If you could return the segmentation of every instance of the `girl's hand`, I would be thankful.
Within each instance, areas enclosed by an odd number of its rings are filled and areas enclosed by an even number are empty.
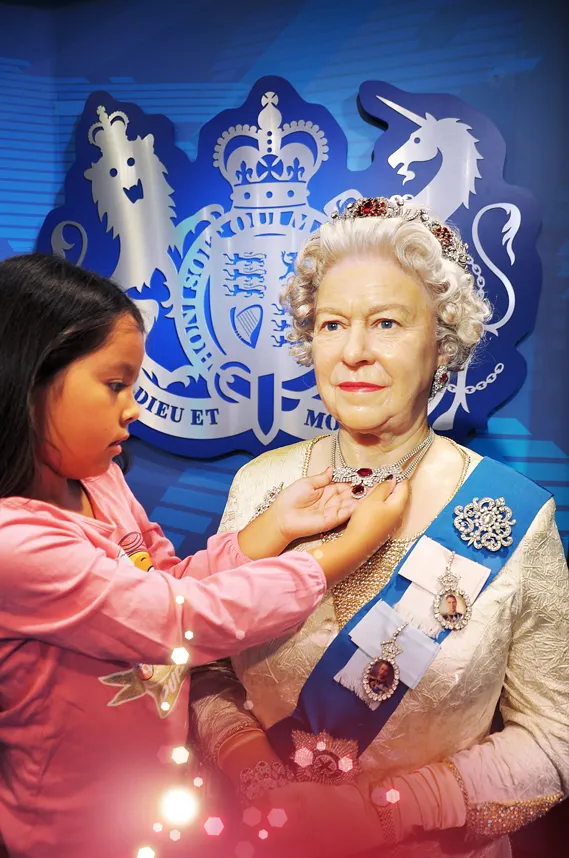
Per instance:
[[[333,529],[347,521],[356,508],[358,502],[352,496],[351,485],[343,483],[332,483],[333,468],[329,467],[320,474],[299,479],[280,493],[273,504],[271,510],[274,522],[287,545],[295,540]]]
[[[360,500],[345,531],[344,538],[359,547],[359,551],[367,555],[366,559],[382,546],[398,528],[410,497],[410,486],[407,480],[397,483],[394,479],[385,482],[373,488],[364,499]]]
[[[397,530],[409,498],[409,486],[406,480],[400,483],[385,482],[373,488],[364,499],[356,502],[357,506],[342,536],[309,551],[319,563],[326,577],[329,586],[333,586],[350,574],[373,555],[388,539],[392,533]]]

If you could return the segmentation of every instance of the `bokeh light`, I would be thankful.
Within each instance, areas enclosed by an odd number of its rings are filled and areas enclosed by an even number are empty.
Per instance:
[[[256,808],[250,807],[244,811],[243,816],[243,822],[248,825],[252,827],[260,823],[262,818],[260,811]]]
[[[204,824],[204,828],[208,835],[213,836],[219,836],[224,829],[224,825],[222,821],[219,817],[209,817]]]
[[[188,749],[182,746],[180,746],[173,749],[171,754],[171,758],[175,763],[179,764],[183,764],[187,763],[190,755]]]
[[[280,828],[284,826],[287,821],[287,816],[285,810],[278,808],[273,808],[268,815],[268,820],[269,824],[273,827]]]
[[[187,663],[189,659],[189,653],[185,647],[180,647],[174,649],[171,656],[174,663],[178,665],[182,665]]]

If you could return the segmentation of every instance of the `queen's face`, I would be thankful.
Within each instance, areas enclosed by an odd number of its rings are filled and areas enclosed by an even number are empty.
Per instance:
[[[369,256],[361,258],[350,257],[339,262],[326,273],[318,289],[312,352],[318,388],[326,408],[348,431],[365,434],[384,432],[400,435],[412,428],[425,414],[432,380],[438,361],[434,307],[426,289],[394,262],[378,257]]]

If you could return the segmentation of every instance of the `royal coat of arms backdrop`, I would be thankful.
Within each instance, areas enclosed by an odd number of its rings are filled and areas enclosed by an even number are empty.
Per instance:
[[[482,351],[430,404],[434,429],[460,438],[473,428],[484,428],[489,414],[521,387],[526,367],[516,345],[534,324],[542,272],[535,246],[539,223],[534,200],[529,193],[503,181],[504,141],[494,125],[455,96],[410,94],[378,80],[360,86],[361,121],[377,125],[377,140],[370,168],[357,172],[348,170],[346,136],[324,106],[304,102],[286,80],[272,76],[257,81],[242,107],[222,112],[201,129],[197,159],[192,162],[176,145],[175,128],[166,116],[145,114],[136,104],[118,103],[105,91],[90,95],[76,129],[76,160],[66,179],[64,204],[50,212],[42,227],[38,249],[56,253],[113,278],[137,303],[147,322],[147,352],[136,394],[142,413],[134,433],[171,452],[206,457],[238,449],[256,452],[335,428],[319,399],[312,371],[296,364],[288,349],[289,321],[278,298],[293,270],[298,250],[322,222],[360,196],[407,194],[457,225],[470,248],[472,272],[494,307]]]

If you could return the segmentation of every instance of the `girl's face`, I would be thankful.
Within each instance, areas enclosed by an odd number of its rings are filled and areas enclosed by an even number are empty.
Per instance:
[[[101,475],[108,469],[112,459],[120,453],[120,443],[128,437],[128,426],[139,417],[139,409],[134,398],[134,385],[140,370],[144,354],[143,334],[130,316],[123,316],[116,323],[105,343],[99,350],[75,361],[57,376],[41,398],[37,409],[40,425],[41,446],[39,452],[39,460],[66,479],[80,480]]]

